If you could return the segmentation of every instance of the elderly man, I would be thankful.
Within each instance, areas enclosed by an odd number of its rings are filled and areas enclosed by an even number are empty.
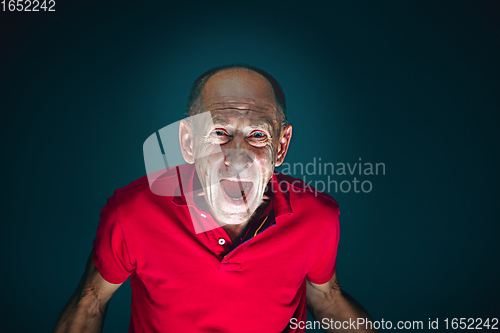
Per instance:
[[[266,72],[249,65],[232,65],[213,68],[195,81],[188,99],[188,118],[180,122],[179,137],[182,154],[187,164],[169,168],[153,181],[144,177],[115,192],[103,209],[93,249],[78,288],[60,315],[54,332],[99,332],[102,328],[108,304],[114,293],[130,275],[132,290],[132,314],[129,332],[302,332],[304,328],[308,308],[325,329],[368,329],[363,325],[354,327],[345,323],[369,319],[368,314],[347,294],[339,289],[335,268],[337,248],[339,238],[338,205],[330,196],[305,186],[302,181],[273,172],[275,168],[283,163],[292,135],[292,127],[286,123],[286,108],[284,95],[278,83]],[[160,188],[173,190],[169,196],[155,194]]]

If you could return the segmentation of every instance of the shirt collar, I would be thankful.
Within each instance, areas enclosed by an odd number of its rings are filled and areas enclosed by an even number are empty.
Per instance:
[[[287,184],[289,183],[284,182],[279,182],[277,178],[276,173],[274,173],[270,181],[270,186],[272,191],[273,199],[272,201],[273,205],[274,213],[276,218],[283,216],[288,216],[293,215],[293,211],[290,202],[290,195]]]

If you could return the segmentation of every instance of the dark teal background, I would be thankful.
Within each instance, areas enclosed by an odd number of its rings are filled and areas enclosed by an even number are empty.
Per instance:
[[[185,99],[191,82],[206,69],[225,63],[247,62],[272,73],[284,87],[294,134],[286,162],[310,163],[315,158],[334,163],[385,162],[386,175],[367,177],[373,184],[372,193],[331,193],[341,207],[341,237],[338,256],[338,273],[341,286],[357,299],[376,320],[422,320],[461,317],[500,317],[499,202],[500,6],[497,1],[437,1],[239,2],[233,1],[181,2],[58,1],[54,13],[0,13],[0,106],[2,118],[2,204],[0,290],[2,332],[48,332],[79,281],[92,246],[100,210],[112,192],[145,174],[141,145],[151,133],[183,117]],[[130,316],[130,285],[127,281],[111,301],[104,332],[126,332]]]

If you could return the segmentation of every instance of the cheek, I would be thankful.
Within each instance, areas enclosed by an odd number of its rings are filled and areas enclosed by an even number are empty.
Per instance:
[[[203,143],[198,143],[196,144],[194,149],[195,153],[195,158],[208,157],[218,152],[220,152],[220,146],[202,142]]]
[[[274,166],[276,160],[277,154],[277,146],[273,143],[274,144],[270,144],[265,147],[260,148],[258,152],[256,152],[256,156],[259,156],[266,163],[270,164]]]
[[[269,148],[270,149],[262,150],[257,154],[256,155],[254,163],[256,164],[261,173],[264,178],[268,178],[272,173],[274,169],[274,157],[273,150]]]
[[[275,150],[272,146],[269,146],[262,150],[261,151],[259,155],[265,163],[273,165],[274,163],[275,155],[276,157]]]
[[[218,166],[223,159],[223,155],[221,149],[219,145],[207,144],[201,144],[196,146],[195,150],[195,154],[196,164],[199,164],[201,169],[203,170],[203,174],[209,174],[212,170]]]

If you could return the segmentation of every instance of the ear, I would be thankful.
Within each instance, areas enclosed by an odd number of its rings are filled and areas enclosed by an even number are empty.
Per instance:
[[[182,120],[179,125],[179,138],[181,150],[183,157],[187,163],[192,164],[194,163],[194,153],[193,149],[194,143],[194,139],[192,133],[192,127],[190,123],[186,120]]]
[[[277,159],[275,165],[276,167],[280,166],[283,162],[284,160],[289,147],[289,145],[292,135],[292,127],[291,125],[287,125],[281,132],[281,133],[278,145],[278,150]]]

